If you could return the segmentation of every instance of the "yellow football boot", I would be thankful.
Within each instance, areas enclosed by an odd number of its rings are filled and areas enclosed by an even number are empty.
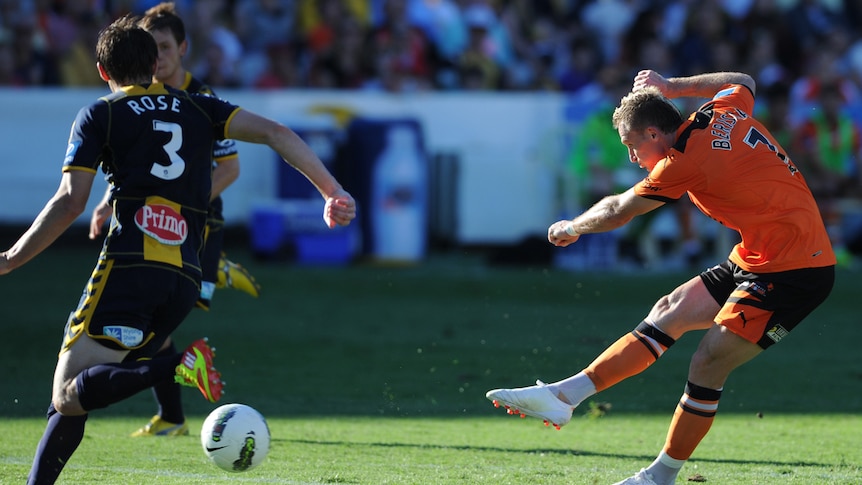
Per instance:
[[[147,424],[130,435],[132,437],[159,436],[184,436],[189,435],[189,430],[188,426],[185,422],[177,424],[166,421],[156,414],[150,420]]]
[[[245,292],[256,298],[260,295],[261,288],[252,275],[242,266],[227,259],[223,252],[219,262],[217,282],[216,284],[217,288],[223,288],[230,287]]]

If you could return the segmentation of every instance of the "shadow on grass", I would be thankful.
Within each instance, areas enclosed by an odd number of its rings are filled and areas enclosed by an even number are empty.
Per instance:
[[[574,456],[646,461],[651,461],[655,459],[655,455],[641,455],[593,452],[589,451],[540,448],[520,449],[486,446],[452,445],[401,443],[363,442],[349,441],[330,441],[295,439],[272,439],[273,442],[289,443],[307,445],[338,446],[359,445],[378,448],[391,448],[396,449],[407,448],[425,450],[443,450],[489,452],[499,453],[540,454],[566,456]],[[780,467],[809,467],[824,468],[839,467],[845,465],[840,463],[824,463],[800,461],[750,460],[697,458],[689,461],[692,463],[707,463],[749,465],[760,465]]]

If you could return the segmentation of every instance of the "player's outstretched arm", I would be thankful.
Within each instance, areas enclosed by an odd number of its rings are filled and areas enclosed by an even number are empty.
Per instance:
[[[356,212],[355,202],[352,196],[345,190],[311,149],[298,135],[289,128],[279,123],[246,110],[240,110],[233,118],[228,127],[226,135],[228,138],[267,145],[277,152],[284,160],[300,172],[315,186],[326,201],[323,218],[330,228],[340,225],[347,225],[355,218]]]
[[[53,243],[72,223],[85,209],[95,174],[90,172],[74,170],[63,174],[60,185],[56,193],[47,203],[28,229],[10,249],[0,254],[0,275],[8,273],[26,263]]]
[[[721,72],[707,73],[685,77],[666,78],[657,72],[650,70],[642,70],[635,76],[632,91],[637,91],[650,86],[658,88],[664,96],[669,98],[686,97],[701,97],[710,98],[723,86],[727,84],[741,84],[746,86],[754,93],[757,85],[750,75],[738,72]]]
[[[563,220],[553,223],[548,229],[548,241],[556,246],[565,247],[575,242],[583,234],[611,231],[626,224],[636,216],[644,214],[664,205],[664,202],[645,198],[636,194],[633,187],[621,194],[611,195],[605,197],[573,220]]]

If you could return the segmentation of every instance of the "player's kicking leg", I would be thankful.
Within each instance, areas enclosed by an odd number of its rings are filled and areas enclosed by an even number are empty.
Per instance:
[[[213,359],[216,353],[207,343],[207,338],[196,340],[187,347],[182,356],[180,363],[176,367],[175,381],[181,385],[198,388],[205,398],[212,403],[216,402],[222,397],[224,384],[221,380],[220,374],[213,365]]]
[[[188,436],[189,428],[185,421],[182,405],[182,397],[181,386],[172,379],[153,385],[152,391],[158,405],[158,413],[151,418],[148,423],[131,434],[130,437],[173,436]],[[158,358],[178,353],[170,336],[153,358]]]

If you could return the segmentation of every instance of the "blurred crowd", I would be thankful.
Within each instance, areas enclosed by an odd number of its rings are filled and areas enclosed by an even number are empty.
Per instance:
[[[580,128],[594,127],[591,139],[604,140],[598,148],[575,143],[567,163],[584,184],[583,203],[625,181],[613,172],[626,161],[621,159],[615,134],[601,131],[610,127],[608,111],[630,87],[635,72],[648,67],[668,76],[723,70],[746,71],[758,81],[759,114],[806,175],[840,246],[849,245],[844,214],[855,211],[861,197],[862,40],[862,0],[176,0],[177,11],[185,20],[190,48],[184,66],[213,88],[264,89],[338,89],[394,92],[451,91],[561,92],[579,100],[583,113],[603,117],[596,124],[586,117],[574,120]],[[0,86],[103,86],[94,67],[94,44],[100,29],[123,14],[141,14],[157,0],[0,0]],[[862,226],[859,222],[859,250],[862,254]]]
[[[713,70],[741,70],[754,74],[759,84],[790,83],[807,76],[842,75],[856,85],[862,72],[862,34],[854,27],[862,24],[862,2],[834,0],[254,0],[176,0],[178,11],[186,21],[191,49],[186,63],[196,76],[216,87],[363,89],[403,92],[422,90],[542,90],[576,92],[598,81],[602,66],[614,66],[628,83],[636,69],[650,67],[670,76]],[[67,86],[100,85],[93,71],[93,43],[99,30],[114,18],[129,13],[139,14],[157,2],[153,0],[0,0],[0,84],[18,86]]]

